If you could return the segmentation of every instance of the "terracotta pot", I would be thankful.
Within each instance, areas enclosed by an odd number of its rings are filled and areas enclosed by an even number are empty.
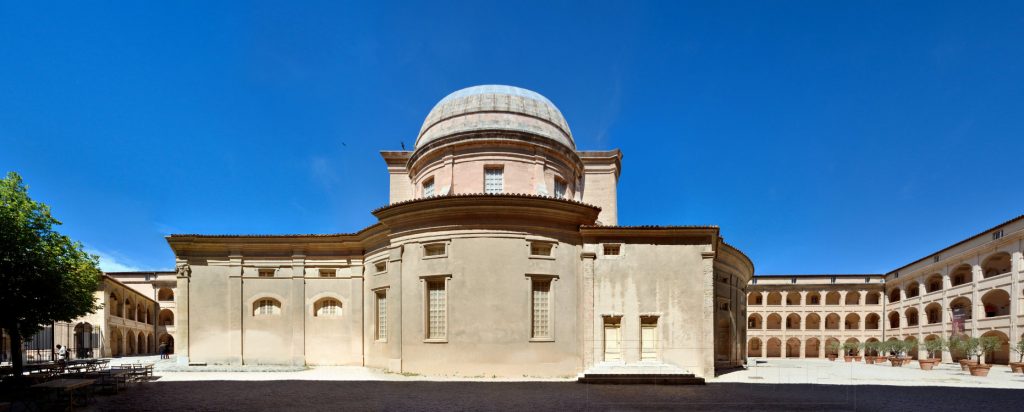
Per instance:
[[[969,366],[972,365],[977,365],[977,361],[965,359],[960,359],[959,363],[962,369],[962,371],[970,371]]]
[[[889,359],[891,363],[891,366],[896,367],[902,366],[903,362],[903,359],[898,358],[894,357],[892,357]]]
[[[1011,367],[1011,371],[1014,373],[1024,373],[1024,362],[1010,362],[1009,365]]]
[[[846,363],[853,362],[851,361],[855,358],[852,356],[844,356],[844,362],[848,362]]]
[[[862,360],[862,356],[854,356],[854,359],[856,362],[860,362]]]
[[[828,358],[829,360],[834,362],[836,360],[837,356],[835,355],[828,355]]]
[[[936,364],[937,363],[930,360],[919,360],[919,365],[922,370],[932,370]]]
[[[982,377],[987,376],[991,368],[991,365],[976,364],[969,366],[970,374],[973,376],[978,376]]]
[[[865,356],[864,359],[866,364],[873,364],[875,361],[875,357],[873,356]]]

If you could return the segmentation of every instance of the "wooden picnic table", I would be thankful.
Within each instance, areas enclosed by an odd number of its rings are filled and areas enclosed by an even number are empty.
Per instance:
[[[95,383],[95,379],[57,379],[51,381],[31,386],[31,388],[56,392],[59,396],[67,395],[68,401],[68,409],[72,409],[75,405],[75,395],[85,392],[87,398],[88,396],[88,389]]]

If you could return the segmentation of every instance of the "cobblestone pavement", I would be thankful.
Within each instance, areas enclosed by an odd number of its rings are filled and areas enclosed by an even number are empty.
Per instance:
[[[216,411],[248,410],[359,411],[396,410],[453,411],[462,410],[565,411],[598,410],[620,411],[643,410],[755,411],[844,410],[870,411],[893,410],[952,410],[1019,410],[1022,391],[1010,389],[842,385],[712,383],[704,386],[662,386],[646,385],[624,386],[539,382],[321,381],[199,381],[195,382],[153,382],[132,387],[119,395],[99,397],[87,410],[129,410],[134,411],[181,410]]]

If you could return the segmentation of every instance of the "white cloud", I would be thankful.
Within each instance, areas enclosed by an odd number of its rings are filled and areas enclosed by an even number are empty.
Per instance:
[[[102,271],[107,272],[122,272],[141,271],[145,269],[126,263],[120,262],[110,254],[94,249],[86,248],[84,252],[99,256],[99,266]]]

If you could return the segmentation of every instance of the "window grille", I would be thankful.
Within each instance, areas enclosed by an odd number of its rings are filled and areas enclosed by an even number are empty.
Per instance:
[[[428,302],[427,301],[428,310],[428,318],[427,339],[442,339],[446,338],[446,322],[447,318],[446,311],[446,292],[444,280],[432,280],[427,282]]]
[[[999,230],[995,231],[992,235],[992,239],[994,240],[1002,238],[1004,233],[1002,229]]]
[[[386,290],[380,290],[375,293],[376,297],[375,330],[375,340],[387,340],[387,301]]]
[[[545,279],[543,280],[537,279],[532,280],[532,338],[551,338],[550,327],[550,304],[551,280]]]
[[[322,277],[336,277],[336,272],[338,272],[334,269],[320,269],[319,272],[319,276]]]
[[[257,303],[254,313],[255,316],[259,316],[272,315],[279,313],[279,304],[275,300],[271,299],[260,299]]]
[[[429,197],[434,195],[434,178],[432,177],[423,182],[423,197]]]
[[[531,242],[530,247],[530,254],[536,256],[550,256],[552,252],[553,244],[546,242]]]
[[[617,244],[605,244],[603,247],[603,254],[606,256],[613,256],[620,255],[621,249],[621,245]]]
[[[315,312],[315,316],[320,317],[336,317],[342,315],[342,307],[340,302],[334,299],[326,299],[319,302]]]
[[[446,254],[446,244],[442,243],[434,243],[430,244],[424,245],[424,255],[429,257],[434,256],[442,256]]]
[[[489,167],[485,169],[485,193],[492,194],[503,193],[503,168],[497,167]]]
[[[566,194],[567,188],[567,183],[563,180],[559,179],[555,179],[554,184],[554,197],[559,198],[564,198]]]

